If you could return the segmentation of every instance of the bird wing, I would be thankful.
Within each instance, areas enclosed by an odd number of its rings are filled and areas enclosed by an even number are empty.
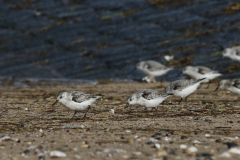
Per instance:
[[[167,94],[163,94],[154,90],[149,89],[145,89],[147,90],[142,91],[142,97],[148,100],[154,99],[163,96],[161,97],[165,97],[169,95]]]
[[[178,80],[172,83],[171,82],[172,86],[171,88],[174,90],[180,90],[180,91],[186,88],[187,87],[192,85],[198,82],[198,80],[194,80],[190,79],[192,80]]]
[[[214,72],[212,70],[206,67],[200,66],[198,66],[198,73],[203,74],[209,73],[210,72]]]
[[[70,95],[72,95],[72,100],[75,102],[80,103],[89,99],[93,98],[97,98],[97,96],[96,95],[86,94],[82,92],[74,92]]]
[[[240,89],[240,79],[234,79],[233,82],[233,86],[239,89]]]
[[[148,67],[146,68],[151,71],[160,70],[166,69],[167,67],[160,63],[153,61],[146,61],[146,64],[144,64]]]

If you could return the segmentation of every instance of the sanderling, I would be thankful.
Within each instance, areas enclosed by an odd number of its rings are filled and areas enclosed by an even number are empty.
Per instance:
[[[180,102],[178,103],[180,104],[182,100],[182,98],[186,97],[185,100],[186,102],[188,97],[188,96],[193,93],[193,92],[197,90],[198,85],[204,80],[207,78],[201,78],[203,79],[191,80],[193,79],[188,80],[182,79],[184,80],[177,80],[170,83],[170,85],[165,88],[165,92],[168,94],[173,94],[175,96],[180,96],[181,98]]]
[[[128,103],[127,104],[125,108],[126,108],[130,105],[141,105],[147,107],[145,108],[149,107],[153,108],[154,106],[157,110],[157,106],[162,103],[165,99],[171,95],[173,94],[171,94],[161,93],[157,91],[150,89],[142,89],[131,95],[127,98]]]
[[[217,77],[222,75],[223,74],[216,72],[218,71],[214,71],[209,68],[202,66],[186,66],[183,70],[182,72],[185,74],[186,74],[194,78],[194,79],[198,79],[207,78],[201,83],[208,83],[208,85],[207,87],[208,89],[211,82],[211,80]]]
[[[172,67],[167,67],[164,65],[158,62],[150,60],[146,61],[143,61],[139,62],[136,66],[137,69],[142,71],[150,77],[152,77],[148,79],[151,79],[152,78],[154,83],[155,82],[156,82],[155,78],[156,76],[160,76],[173,69]]]
[[[88,106],[88,108],[83,118],[84,120],[86,117],[86,115],[90,108],[92,103],[96,101],[98,98],[102,96],[102,95],[99,94],[97,95],[86,94],[86,93],[78,91],[71,91],[67,92],[63,92],[59,93],[57,99],[52,105],[52,106],[59,102],[63,104],[67,107],[75,111],[71,119],[73,118],[75,114],[79,111],[85,110]]]
[[[218,90],[219,88],[222,89],[226,89],[230,91],[231,92],[238,94],[240,94],[240,79],[233,79],[231,80],[221,80],[218,85],[214,92]],[[239,96],[238,100],[240,98]]]
[[[240,61],[240,46],[238,46],[236,47],[227,48],[223,51],[222,55],[223,53],[223,57],[228,57],[232,59],[233,60]]]

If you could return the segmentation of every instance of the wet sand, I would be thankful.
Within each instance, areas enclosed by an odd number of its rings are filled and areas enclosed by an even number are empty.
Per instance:
[[[60,150],[68,155],[63,159],[152,159],[220,159],[219,155],[228,149],[224,142],[239,142],[238,138],[240,131],[239,127],[240,107],[239,101],[236,101],[239,96],[224,90],[213,92],[218,83],[211,84],[209,89],[205,89],[206,85],[203,86],[188,98],[188,102],[183,102],[178,106],[179,97],[171,97],[165,100],[165,102],[159,106],[157,111],[149,109],[146,112],[143,107],[131,107],[131,109],[123,109],[126,104],[126,97],[140,89],[148,88],[163,92],[165,87],[170,83],[165,82],[163,83],[158,82],[153,84],[139,83],[114,83],[101,81],[102,84],[94,85],[85,85],[63,86],[55,84],[40,84],[22,88],[12,87],[0,87],[1,93],[0,128],[1,136],[7,135],[18,140],[0,141],[0,151],[1,159],[17,160],[18,159],[51,159],[50,152],[54,150]],[[69,91],[71,90],[77,90],[92,94],[96,94],[100,93],[105,95],[93,104],[85,120],[80,119],[84,113],[77,113],[73,120],[70,119],[74,112],[66,108],[60,103],[52,107],[57,95],[61,91]],[[192,153],[188,150],[179,148],[182,143],[188,148],[192,146],[196,147],[198,151]],[[26,150],[30,146],[38,146],[33,149]],[[231,154],[232,158],[237,158],[238,154]],[[154,142],[148,142],[150,138],[153,138]],[[113,108],[115,113],[109,112]]]

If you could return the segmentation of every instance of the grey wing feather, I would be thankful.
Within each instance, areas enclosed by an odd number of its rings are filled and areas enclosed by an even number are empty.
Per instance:
[[[160,70],[168,68],[167,67],[157,62],[153,61],[146,61],[146,63],[148,70],[152,71],[156,70]]]
[[[190,79],[192,80],[178,80],[171,83],[172,86],[170,87],[174,90],[180,90],[180,91],[185,88],[191,85],[192,85],[198,81],[194,80]]]
[[[240,89],[240,79],[234,79],[233,82],[234,82],[233,86]]]
[[[207,73],[212,72],[212,70],[206,67],[200,66],[198,66],[198,73],[202,74],[206,74]]]
[[[148,89],[144,90],[142,90],[142,97],[148,100],[154,99],[163,96],[161,97],[165,97],[169,95],[167,94],[161,94],[161,93],[154,90]]]
[[[80,103],[87,100],[91,98],[98,98],[94,95],[89,94],[85,94],[84,92],[73,92],[72,95],[72,100],[78,103]]]
[[[231,48],[234,49],[236,51],[236,55],[240,56],[240,46],[235,47]]]

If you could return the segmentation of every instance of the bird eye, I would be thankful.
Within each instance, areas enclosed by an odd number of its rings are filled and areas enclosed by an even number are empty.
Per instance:
[[[62,98],[61,96],[60,99]]]

